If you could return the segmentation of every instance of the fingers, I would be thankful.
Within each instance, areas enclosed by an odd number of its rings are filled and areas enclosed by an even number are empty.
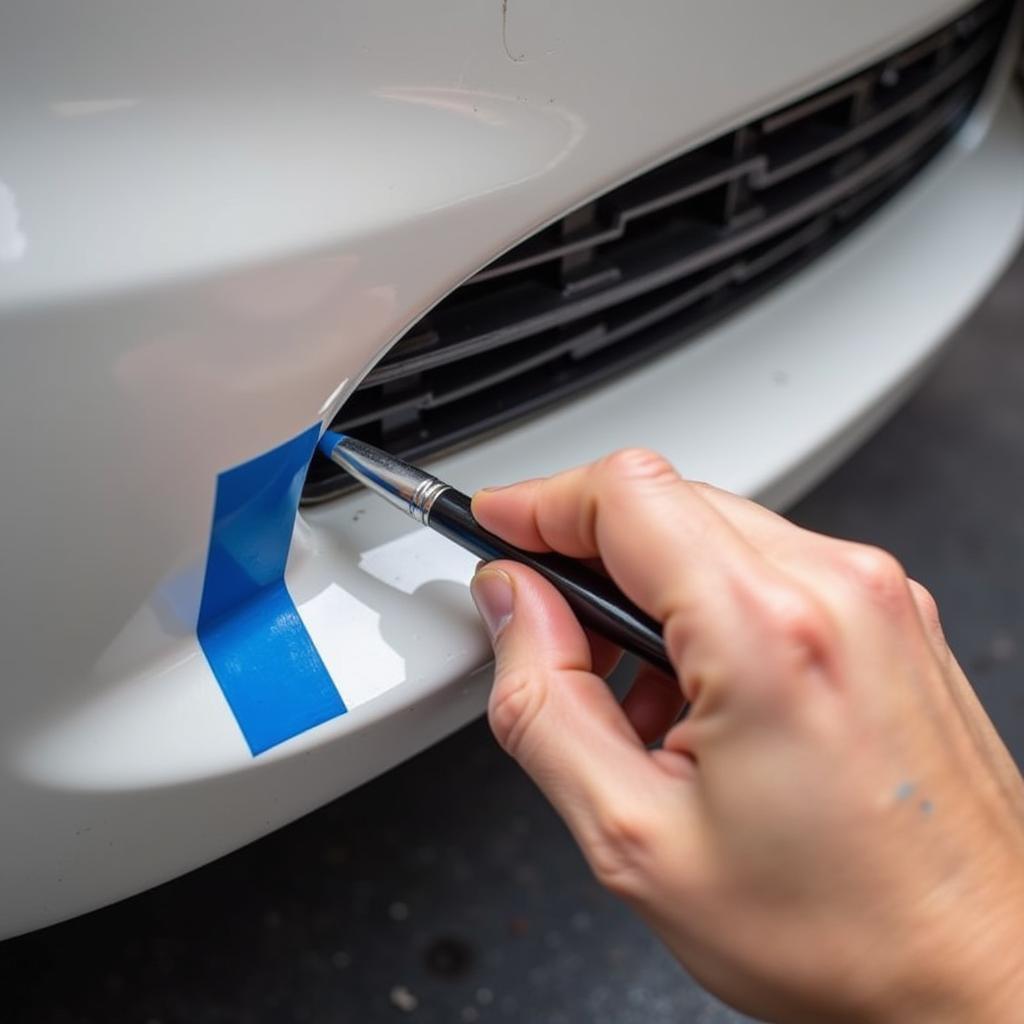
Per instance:
[[[597,730],[598,737],[612,755],[627,762],[634,754],[641,758],[643,750],[603,680],[594,672],[590,642],[561,595],[533,571],[515,563],[501,561],[488,564],[475,575],[471,591],[493,640],[495,651],[495,684],[488,712],[498,741],[533,775],[546,775],[550,761],[560,762],[566,753],[574,759],[574,765],[584,774],[600,767],[600,760],[592,764],[592,743],[579,743],[572,739],[582,729]]]
[[[728,701],[745,705],[752,721],[764,714],[783,714],[823,681],[840,682],[836,669],[843,644],[857,642],[865,628],[879,628],[873,649],[879,664],[859,679],[883,678],[882,668],[911,637],[939,652],[934,616],[895,558],[874,547],[828,538],[803,529],[756,504],[704,484],[687,484],[662,457],[642,450],[627,450],[569,472],[474,496],[474,513],[482,524],[524,548],[553,549],[577,558],[601,558],[608,573],[633,600],[663,623],[668,653],[697,718]],[[626,712],[645,741],[659,734],[678,697],[645,678],[625,703]]]
[[[534,512],[538,502],[542,486],[547,478],[534,478],[510,485],[479,490],[472,496],[472,510],[475,518],[488,529],[517,546],[526,550],[540,552],[554,549],[540,534]],[[574,556],[584,558],[597,556],[597,551],[593,550]],[[579,474],[582,468],[566,470],[560,475]]]
[[[606,678],[613,672],[622,658],[623,652],[619,646],[601,635],[586,628],[585,633],[590,646],[591,658],[591,670],[597,675]],[[603,566],[598,558],[585,561],[588,567],[603,573]],[[476,564],[477,573],[489,564],[481,560]]]
[[[819,661],[834,626],[812,588],[782,572],[743,535],[756,524],[755,542],[788,523],[736,498],[734,508],[712,496],[719,508],[704,498],[706,489],[684,482],[665,460],[649,451],[627,450],[578,469],[494,491],[476,493],[473,512],[482,524],[523,548],[552,549],[580,558],[601,557],[606,570],[629,597],[663,623],[667,650],[687,698],[707,705],[726,697],[747,702],[754,715],[783,709],[781,688],[798,697],[798,683],[812,673],[792,673],[792,664]],[[646,681],[633,699],[645,707],[651,699]]]
[[[858,591],[878,585],[883,591],[887,586],[896,597],[912,597],[902,581],[902,568],[886,553],[870,545],[835,538],[800,527],[784,517],[754,502],[705,483],[695,483],[694,487],[757,551],[778,569],[820,592],[833,594],[852,588]]]
[[[695,484],[703,497],[715,508],[777,569],[820,597],[838,619],[863,626],[868,618],[885,620],[892,628],[888,632],[895,643],[904,644],[909,634],[925,639],[940,662],[945,663],[948,651],[934,600],[923,586],[908,578],[902,566],[891,554],[873,545],[835,538],[803,528],[755,503],[706,484]]]
[[[473,512],[481,524],[519,546],[534,550],[552,549],[577,558],[601,557],[611,577],[645,611],[664,622],[672,612],[698,610],[709,594],[723,593],[725,574],[746,578],[759,572],[758,558],[738,533],[660,455],[633,448],[565,473],[498,490],[477,492],[473,500]]]
[[[665,789],[682,785],[653,762],[603,680],[593,672],[589,640],[559,593],[532,570],[513,562],[493,562],[477,572],[471,592],[495,641],[495,678],[488,715],[497,739],[536,782],[569,825],[589,857],[600,857],[593,851],[607,848],[609,824],[627,814],[649,812],[652,820],[676,806],[676,794]]]

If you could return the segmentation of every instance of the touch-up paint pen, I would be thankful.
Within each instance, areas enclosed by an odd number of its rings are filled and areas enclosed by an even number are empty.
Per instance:
[[[481,527],[472,515],[469,497],[429,474],[369,444],[328,430],[319,441],[322,453],[392,505],[486,561],[510,559],[531,567],[556,587],[564,597],[581,623],[671,676],[675,674],[667,658],[660,625],[629,600],[610,580],[578,561],[555,553],[537,554],[517,548]]]

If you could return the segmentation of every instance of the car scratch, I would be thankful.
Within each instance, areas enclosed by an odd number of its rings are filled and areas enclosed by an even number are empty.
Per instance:
[[[502,22],[502,43],[506,54],[510,61],[517,63],[524,61],[526,57],[525,53],[522,53],[517,56],[512,53],[509,47],[507,33],[508,11],[509,0],[502,0],[501,6]]]

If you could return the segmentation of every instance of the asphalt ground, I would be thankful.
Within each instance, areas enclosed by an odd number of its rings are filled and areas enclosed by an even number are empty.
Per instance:
[[[696,988],[631,913],[596,886],[559,820],[478,722],[376,781],[241,851],[159,888],[101,911],[0,945],[0,1020],[14,1024],[225,1024],[292,1022],[382,1024],[514,1021],[532,1024],[708,1024],[742,1020]],[[938,597],[949,639],[1019,763],[1024,761],[1024,259],[1020,256],[994,292],[961,330],[928,382],[876,436],[794,510],[793,519],[818,530],[872,542],[891,549]]]

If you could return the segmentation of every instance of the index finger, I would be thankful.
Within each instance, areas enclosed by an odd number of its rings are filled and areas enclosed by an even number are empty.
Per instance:
[[[730,590],[729,580],[759,578],[768,566],[729,522],[660,455],[643,449],[625,449],[590,464],[555,475],[496,490],[479,491],[473,498],[473,514],[482,525],[520,547],[532,550],[553,550],[577,558],[599,557],[618,586],[647,613],[664,623],[672,613],[708,603],[719,606]]]

